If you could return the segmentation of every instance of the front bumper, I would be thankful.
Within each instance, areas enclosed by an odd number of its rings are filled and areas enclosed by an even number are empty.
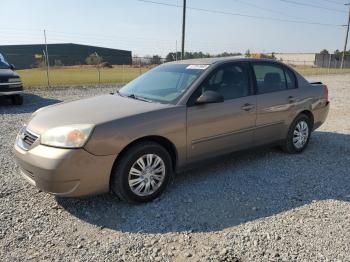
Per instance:
[[[23,91],[23,87],[21,83],[0,83],[0,96],[4,96],[13,95],[21,94]]]
[[[16,140],[15,149],[16,160],[20,168],[22,176],[31,184],[45,191],[55,195],[67,197],[75,197],[109,192],[109,183],[111,170],[116,156],[112,155],[108,156],[95,156],[83,149],[66,149],[50,147],[39,144],[27,151],[18,146]]]

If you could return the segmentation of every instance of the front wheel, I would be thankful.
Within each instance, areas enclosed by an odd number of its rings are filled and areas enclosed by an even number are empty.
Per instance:
[[[301,114],[295,119],[291,125],[286,139],[283,146],[284,151],[291,154],[302,153],[300,152],[304,151],[308,144],[310,139],[312,128],[311,122],[308,116]]]
[[[112,191],[123,200],[130,202],[146,202],[151,201],[159,196],[164,191],[168,184],[172,175],[172,163],[170,155],[165,148],[158,144],[153,142],[143,142],[130,147],[118,160],[112,172],[110,186]]]

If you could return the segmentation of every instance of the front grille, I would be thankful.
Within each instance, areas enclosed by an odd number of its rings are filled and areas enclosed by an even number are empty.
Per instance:
[[[31,146],[38,138],[39,137],[33,134],[27,130],[25,130],[23,135],[22,138],[23,142],[27,144],[29,146]]]
[[[9,79],[10,78],[0,78],[0,83],[8,83]]]
[[[29,149],[35,142],[38,138],[39,136],[29,131],[25,128],[23,128],[20,132],[17,144],[23,149],[25,150],[29,150]]]

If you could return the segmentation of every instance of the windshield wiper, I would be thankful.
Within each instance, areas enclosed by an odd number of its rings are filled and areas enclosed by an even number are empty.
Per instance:
[[[119,91],[117,92],[120,96],[134,99],[142,101],[148,102],[150,103],[154,101],[141,97],[134,95],[136,94],[122,95]]]

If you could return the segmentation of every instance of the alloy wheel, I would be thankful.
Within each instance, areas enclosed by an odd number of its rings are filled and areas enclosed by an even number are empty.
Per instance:
[[[166,169],[165,164],[161,157],[155,154],[149,154],[141,156],[139,159],[138,158],[132,166],[129,172],[128,181],[131,191],[135,194],[139,196],[147,196],[151,195],[157,191],[161,186],[164,182]]]
[[[308,140],[309,134],[309,128],[307,123],[303,120],[304,121],[300,121],[296,126],[293,133],[293,144],[297,149],[301,149],[304,147]]]

